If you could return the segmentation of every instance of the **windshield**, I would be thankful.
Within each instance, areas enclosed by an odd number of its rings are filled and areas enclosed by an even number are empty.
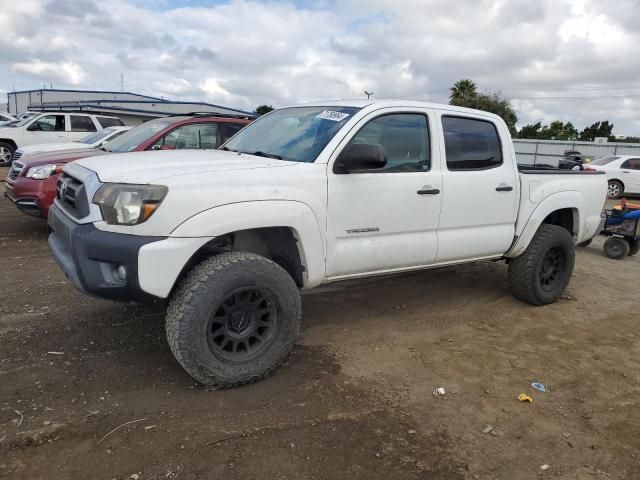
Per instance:
[[[19,127],[23,126],[31,121],[35,116],[29,116],[31,117],[27,117],[15,123],[10,124],[13,126]]]
[[[175,120],[161,119],[156,120],[152,120],[137,126],[110,141],[106,147],[104,147],[106,151],[120,153],[130,152],[134,150],[139,146],[176,121]]]
[[[614,157],[603,157],[595,160],[590,163],[593,165],[606,165],[614,161],[619,159],[621,157],[617,157],[613,156]]]
[[[89,144],[93,144],[98,142],[104,138],[110,135],[115,131],[111,128],[107,128],[97,132],[92,133],[86,136],[81,139],[76,141],[78,143]]]
[[[257,120],[239,132],[220,148],[224,150],[229,150],[302,162],[313,162],[324,148],[334,136],[359,109],[354,107],[312,107],[296,107],[277,110]]]

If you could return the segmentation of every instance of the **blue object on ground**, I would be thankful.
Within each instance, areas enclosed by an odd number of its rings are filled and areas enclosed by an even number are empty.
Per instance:
[[[546,388],[543,384],[534,382],[534,383],[531,384],[531,387],[542,392],[546,392]]]

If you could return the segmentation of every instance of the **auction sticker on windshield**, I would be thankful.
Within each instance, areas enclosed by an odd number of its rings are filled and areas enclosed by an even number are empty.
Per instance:
[[[351,115],[346,113],[326,110],[322,112],[316,117],[318,118],[339,122]]]

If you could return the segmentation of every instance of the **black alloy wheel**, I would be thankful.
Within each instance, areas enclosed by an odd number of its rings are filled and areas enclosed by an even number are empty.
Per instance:
[[[565,276],[566,256],[564,250],[557,246],[553,247],[547,252],[540,265],[539,272],[539,277],[540,287],[547,292],[554,291]]]
[[[277,332],[279,321],[277,302],[272,293],[265,289],[254,287],[246,287],[235,290],[227,296],[213,314],[207,332],[207,341],[213,354],[226,361],[236,363],[248,362],[259,355],[267,348]]]

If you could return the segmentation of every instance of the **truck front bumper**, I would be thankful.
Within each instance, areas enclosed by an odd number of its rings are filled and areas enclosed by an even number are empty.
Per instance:
[[[154,300],[158,298],[143,291],[140,287],[138,275],[138,254],[142,246],[165,239],[165,237],[148,237],[107,232],[96,229],[92,224],[78,224],[73,221],[54,204],[49,211],[48,224],[50,232],[48,243],[57,263],[72,284],[81,291],[89,295],[112,300],[140,302]],[[122,272],[126,273],[123,277]]]

